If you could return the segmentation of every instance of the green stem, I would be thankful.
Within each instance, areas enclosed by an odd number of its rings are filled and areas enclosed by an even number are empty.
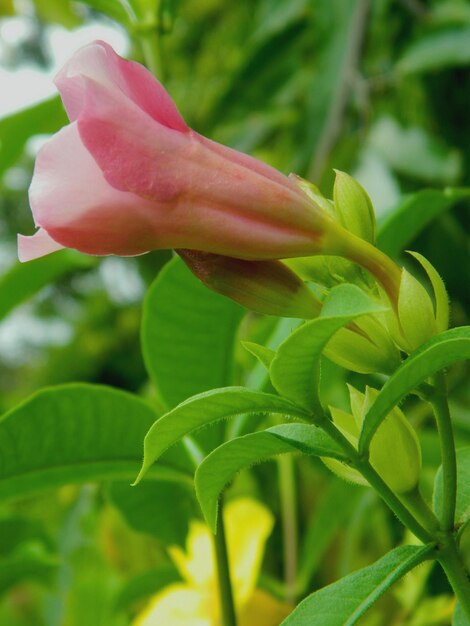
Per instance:
[[[425,543],[434,541],[433,532],[434,528],[429,528],[421,524],[383,480],[367,459],[362,459],[355,448],[336,427],[332,421],[326,416],[321,422],[316,421],[316,424],[331,436],[341,447],[350,459],[352,467],[359,471],[389,507],[395,514],[405,527],[409,528],[419,539]]]
[[[413,491],[404,494],[400,494],[400,500],[407,506],[408,510],[412,512],[415,517],[421,524],[424,527],[430,532],[434,534],[438,533],[440,529],[438,520],[423,498],[418,485],[417,485]]]
[[[237,626],[236,615],[230,573],[228,556],[223,516],[223,501],[220,499],[216,533],[214,537],[214,543],[217,566],[218,587],[222,619],[222,626]]]
[[[284,574],[286,590],[286,600],[292,603],[295,603],[295,597],[298,551],[298,534],[297,515],[296,486],[294,468],[294,459],[289,455],[283,455],[278,459],[279,485],[282,523],[284,562]]]
[[[444,570],[458,600],[461,608],[466,617],[470,620],[470,581],[459,553],[454,537],[450,535],[446,546],[438,558],[438,560]]]
[[[145,62],[149,70],[158,78],[162,81],[164,80],[163,71],[163,65],[161,57],[161,48],[159,35],[155,30],[141,34],[141,44]]]
[[[436,420],[440,442],[442,468],[443,490],[441,521],[443,531],[451,531],[454,527],[455,512],[457,491],[457,468],[455,446],[453,428],[447,400],[445,375],[440,373],[435,376],[434,380],[435,392],[429,397],[429,401],[433,409]]]

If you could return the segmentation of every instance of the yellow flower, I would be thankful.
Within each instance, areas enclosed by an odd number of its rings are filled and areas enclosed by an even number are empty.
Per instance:
[[[186,552],[175,546],[168,550],[184,581],[170,585],[155,595],[146,608],[134,621],[133,626],[220,626],[220,610],[213,543],[210,531],[204,523],[195,520],[191,522],[186,544]],[[280,602],[262,590],[255,588],[267,539],[272,530],[274,521],[270,512],[262,504],[247,498],[235,500],[227,504],[224,511],[224,519],[232,582],[239,626],[278,626],[293,608]]]

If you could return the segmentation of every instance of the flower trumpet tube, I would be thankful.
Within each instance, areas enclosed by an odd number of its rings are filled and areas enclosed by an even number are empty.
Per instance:
[[[94,42],[75,53],[55,79],[71,123],[51,138],[38,153],[30,193],[30,203],[38,232],[31,237],[19,236],[19,258],[26,261],[65,247],[96,255],[137,255],[154,249],[185,248],[246,259],[277,259],[321,253],[339,254],[346,231],[302,190],[297,182],[258,160],[206,139],[188,127],[162,85],[142,65],[122,59],[104,42]]]

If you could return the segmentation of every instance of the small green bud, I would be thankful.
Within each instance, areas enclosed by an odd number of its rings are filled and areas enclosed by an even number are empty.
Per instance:
[[[400,353],[385,327],[374,316],[370,315],[359,319],[348,327],[339,330],[328,343],[324,351],[325,356],[339,365],[349,370],[364,374],[380,372],[390,374],[400,365]]]
[[[395,493],[402,494],[412,491],[418,483],[421,467],[421,451],[419,441],[416,433],[400,409],[396,406],[387,416],[377,430],[371,442],[370,451],[370,463],[386,483]],[[356,447],[366,412],[380,392],[367,386],[365,395],[351,386],[348,386],[350,395],[352,414],[333,407],[330,408],[333,421],[350,443]],[[336,474],[348,481],[360,484],[368,484],[359,472],[345,464],[333,459],[321,459]]]
[[[336,212],[340,223],[349,231],[361,238],[371,243],[375,243],[376,231],[376,226],[375,215],[372,203],[367,193],[361,185],[354,178],[343,172],[335,170],[336,176],[333,193]]]
[[[191,271],[210,289],[230,298],[249,309],[263,314],[306,319],[317,317],[321,308],[321,303],[298,276],[291,270],[279,261],[247,261],[215,254],[189,250],[176,250]]]
[[[387,416],[380,425],[371,441],[370,450],[370,462],[388,486],[396,493],[400,494],[412,491],[418,483],[421,467],[421,449],[417,434],[401,410],[396,406]],[[379,392],[374,389],[367,387],[363,412],[365,414],[370,406],[375,400]]]
[[[436,322],[433,303],[427,291],[413,275],[403,268],[401,276],[396,315],[392,313],[388,315],[388,324],[389,330],[397,344],[405,351],[412,352],[436,334],[438,330]]]

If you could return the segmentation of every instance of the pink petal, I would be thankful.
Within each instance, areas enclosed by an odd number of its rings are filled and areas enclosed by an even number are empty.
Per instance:
[[[38,155],[30,191],[30,202],[36,224],[46,229],[51,236],[62,245],[92,254],[104,255],[113,253],[125,255],[139,254],[149,250],[149,216],[153,209],[151,203],[130,193],[118,191],[107,183],[95,161],[82,144],[75,122],[60,131],[42,147]]]
[[[87,87],[90,80],[99,84],[111,93],[118,104],[120,99],[128,99],[132,101],[155,120],[164,126],[182,132],[187,132],[188,128],[168,93],[149,71],[140,64],[123,59],[106,43],[97,41],[80,49],[68,62],[56,77],[55,82],[61,94],[64,105],[71,120],[77,119],[84,106]]]
[[[64,248],[63,246],[52,239],[45,230],[40,228],[34,235],[28,236],[18,235],[18,257],[21,262],[29,261],[49,254]]]
[[[181,247],[181,239],[176,243],[175,234],[184,234],[188,248],[247,258],[280,258],[299,253],[294,241],[304,249],[312,251],[312,240],[317,239],[319,213],[303,194],[292,188],[282,174],[274,175],[268,166],[246,167],[252,160],[241,156],[232,159],[233,151],[220,148],[214,149],[212,142],[201,141],[200,137],[191,131],[185,134],[175,132],[156,124],[133,104],[120,102],[118,107],[108,92],[95,83],[88,83],[87,101],[78,121],[79,132],[84,144],[93,156],[110,185],[123,191],[129,191],[163,206],[154,221],[159,223],[158,234],[162,241],[160,247]],[[167,222],[167,232],[161,230]]]

